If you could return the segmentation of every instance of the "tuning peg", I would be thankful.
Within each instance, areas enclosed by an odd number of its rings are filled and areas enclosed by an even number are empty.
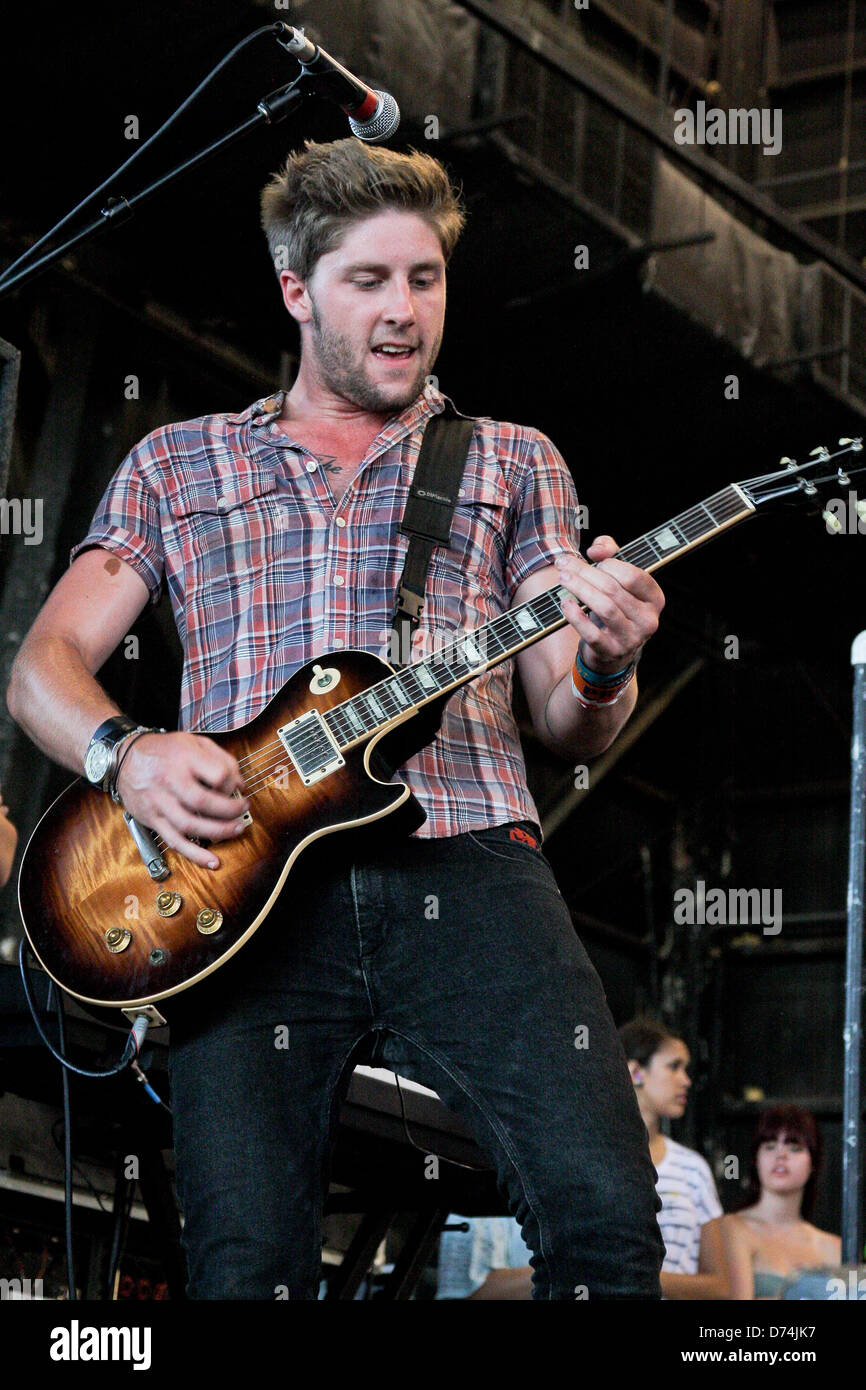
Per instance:
[[[817,488],[813,482],[802,479],[799,482],[800,489],[808,496],[814,496],[817,492]]]
[[[837,515],[826,509],[821,513],[829,532],[837,533],[842,530],[842,524]]]
[[[784,455],[780,460],[779,465],[780,467],[784,467],[788,469],[795,469],[797,465],[795,460]]]
[[[837,471],[837,481],[844,486],[850,486],[850,478],[840,467]]]
[[[828,451],[827,447],[822,445],[810,451],[810,457],[814,457],[818,456],[825,457],[828,455]]]
[[[840,446],[845,446],[853,444],[855,441],[851,438],[845,437],[839,439],[838,442]]]

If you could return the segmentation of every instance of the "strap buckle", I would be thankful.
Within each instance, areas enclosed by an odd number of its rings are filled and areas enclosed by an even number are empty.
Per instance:
[[[424,597],[408,589],[405,585],[401,584],[398,591],[396,608],[397,614],[404,614],[415,620],[420,619],[424,606]]]

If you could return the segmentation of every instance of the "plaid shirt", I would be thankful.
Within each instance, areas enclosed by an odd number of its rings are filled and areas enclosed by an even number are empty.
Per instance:
[[[185,655],[178,727],[210,733],[238,728],[256,716],[299,667],[337,647],[360,648],[388,659],[392,611],[409,540],[398,529],[427,419],[444,408],[444,397],[430,385],[409,407],[386,422],[336,507],[325,472],[311,452],[295,443],[274,423],[283,406],[283,392],[259,401],[239,414],[219,414],[159,427],[132,449],[109,484],[85,539],[71,551],[71,559],[91,545],[103,547],[125,561],[143,578],[155,603],[166,585]],[[454,516],[450,548],[434,549],[428,576],[423,617],[412,659],[506,612],[520,583],[579,542],[576,493],[569,470],[548,437],[533,429],[483,418],[477,419]],[[457,691],[446,704],[439,736],[399,770],[429,816],[417,834],[421,838],[447,836],[515,820],[540,821],[527,785],[523,755],[512,711],[512,658]]]

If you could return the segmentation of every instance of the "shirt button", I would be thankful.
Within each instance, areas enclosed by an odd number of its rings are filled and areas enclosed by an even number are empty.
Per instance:
[[[333,642],[334,648],[341,648],[345,645],[343,639],[335,638]]]
[[[338,574],[334,578],[334,584],[337,586],[343,586],[345,581],[343,576]]]
[[[458,492],[459,497],[460,496],[465,496],[466,490],[465,488],[461,487]]]
[[[223,510],[228,507],[233,499],[229,494],[218,497],[217,503],[218,509]]]
[[[307,461],[305,466],[307,471],[311,473],[315,471],[318,466],[316,460],[311,459]]]
[[[344,518],[338,517],[336,520],[336,526],[339,528],[343,528],[346,526],[346,522]]]

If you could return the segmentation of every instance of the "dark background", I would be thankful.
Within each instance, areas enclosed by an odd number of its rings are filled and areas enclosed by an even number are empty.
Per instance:
[[[668,608],[640,666],[644,701],[651,701],[698,658],[701,670],[579,803],[547,841],[547,853],[602,977],[618,1023],[647,1005],[687,1038],[695,1060],[694,1104],[678,1133],[713,1157],[744,1153],[758,1097],[800,1100],[819,1114],[830,1153],[816,1219],[838,1230],[851,640],[864,625],[862,536],[829,536],[821,519],[801,508],[756,519],[661,574]],[[391,145],[431,149],[463,186],[470,219],[449,271],[449,309],[437,377],[461,410],[533,425],[550,435],[569,463],[593,533],[608,532],[624,542],[724,486],[863,429],[861,413],[821,389],[807,368],[780,374],[762,370],[643,286],[640,259],[623,257],[623,240],[486,134],[447,135],[437,144],[409,117]],[[340,112],[314,101],[279,127],[257,131],[0,304],[0,334],[24,353],[9,496],[29,496],[35,477],[48,480],[44,509],[56,528],[51,541],[24,553],[19,539],[3,546],[0,575],[21,616],[66,567],[69,547],[83,535],[108,478],[130,445],[160,422],[242,407],[291,378],[298,341],[282,307],[258,219],[257,192],[291,147],[347,134]],[[48,12],[18,10],[2,61],[2,219],[7,261],[131,154],[124,118],[135,114],[144,139],[235,41],[275,15],[262,5],[152,2],[145,6],[88,3]],[[260,97],[295,74],[295,64],[276,45],[262,39],[118,188],[125,193],[250,113]],[[157,724],[173,721],[180,650],[165,608],[138,625],[143,660],[110,659],[101,678],[127,711]],[[712,886],[782,889],[786,924],[778,938],[742,927],[688,929],[672,922],[673,891],[702,877]],[[23,826],[69,779],[19,738],[10,747],[3,792]],[[626,42],[602,5],[591,38],[609,61],[652,90],[659,57],[633,35]],[[550,757],[525,730],[531,783],[545,817],[571,788],[573,772]],[[793,127],[834,136],[834,93],[815,79],[792,90]],[[824,5],[800,6],[802,25],[786,51],[803,67],[802,44],[824,44]],[[866,250],[854,210],[840,236],[857,262]],[[673,69],[671,96],[692,102],[703,89]],[[593,273],[582,280],[570,268],[575,244],[589,245]],[[707,49],[702,80],[718,79],[726,50],[717,43]],[[703,6],[678,6],[679,22],[701,32]],[[12,886],[2,901],[6,931],[19,930]],[[839,241],[839,218],[826,212],[812,223]],[[141,379],[140,400],[123,398],[128,374]],[[739,400],[725,400],[725,377],[739,377]],[[820,148],[802,155],[821,167],[833,153]],[[739,659],[725,659],[725,638],[739,639]],[[339,54],[339,31],[325,40]]]

